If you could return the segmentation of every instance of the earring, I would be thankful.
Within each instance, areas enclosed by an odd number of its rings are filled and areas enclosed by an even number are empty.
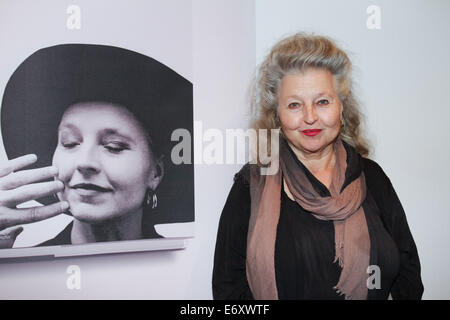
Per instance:
[[[152,195],[150,195],[151,192],[149,191],[147,192],[146,203],[149,207],[151,203],[152,205],[152,209],[156,208],[157,206],[157,196],[155,192],[154,191]]]
[[[154,193],[152,199],[152,209],[156,208],[157,206],[157,197],[156,193]]]

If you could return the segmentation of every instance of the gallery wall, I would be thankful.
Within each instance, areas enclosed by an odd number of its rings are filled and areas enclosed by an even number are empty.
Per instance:
[[[336,1],[330,0],[308,1],[283,0],[279,1],[257,0],[256,5],[256,58],[258,64],[272,45],[282,37],[300,31],[304,31],[329,36],[348,52],[354,64],[354,92],[360,101],[365,119],[367,135],[372,145],[372,159],[376,160],[390,178],[406,212],[408,222],[417,246],[422,267],[422,276],[425,289],[423,299],[450,299],[450,277],[447,270],[450,265],[447,246],[450,242],[450,234],[448,230],[450,206],[449,189],[446,182],[450,177],[449,128],[450,112],[447,95],[450,90],[450,61],[448,57],[450,41],[448,36],[450,1],[408,1],[356,0]]]

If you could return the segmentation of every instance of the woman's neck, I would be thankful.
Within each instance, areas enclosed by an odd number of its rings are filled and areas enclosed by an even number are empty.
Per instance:
[[[320,175],[324,173],[331,172],[334,168],[336,162],[336,158],[334,150],[334,143],[327,146],[323,149],[313,153],[304,151],[298,148],[289,142],[288,142],[293,151],[296,156],[306,167],[312,174],[316,175]]]
[[[131,240],[142,239],[142,208],[135,213],[126,215],[125,217],[121,217],[120,219],[110,220],[104,222],[93,224],[74,219],[74,222],[71,234],[71,240],[72,244],[79,244],[108,241]]]

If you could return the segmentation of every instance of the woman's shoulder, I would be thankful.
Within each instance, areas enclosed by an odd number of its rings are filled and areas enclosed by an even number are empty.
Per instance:
[[[222,211],[220,222],[221,230],[227,226],[233,226],[232,229],[242,229],[244,232],[248,227],[248,222],[250,215],[250,204],[251,200],[250,191],[250,165],[246,163],[234,176],[234,182],[229,193]]]
[[[371,185],[376,185],[374,186],[383,185],[391,185],[391,181],[382,168],[376,161],[368,158],[361,157],[362,169],[365,175],[367,182]],[[251,170],[252,166],[257,166],[254,164],[246,163],[234,176],[234,182],[245,186],[249,186],[250,182],[250,178]]]
[[[386,184],[386,183],[390,184],[390,180],[380,165],[375,161],[371,159],[362,157],[362,168],[365,175],[366,179],[369,183],[382,184]]]
[[[397,197],[393,186],[389,178],[378,163],[372,159],[363,158],[363,169],[365,177],[367,188],[380,209],[382,209],[382,212],[392,212],[392,207],[395,203],[399,201]],[[385,216],[384,220],[388,220]]]
[[[234,176],[234,182],[242,184],[246,186],[249,186],[250,182],[250,175],[251,165],[250,163],[246,163]]]

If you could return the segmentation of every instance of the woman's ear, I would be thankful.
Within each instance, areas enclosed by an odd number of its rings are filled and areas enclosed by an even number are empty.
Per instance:
[[[163,158],[162,155],[159,159],[154,162],[153,168],[150,172],[149,180],[148,183],[148,187],[152,190],[156,190],[156,189],[162,180],[164,176],[164,167]]]

